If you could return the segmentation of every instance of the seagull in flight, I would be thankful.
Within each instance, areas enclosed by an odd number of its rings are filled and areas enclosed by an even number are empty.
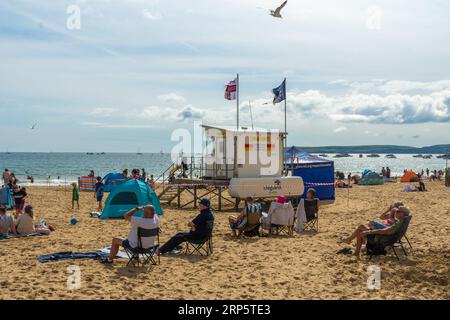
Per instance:
[[[287,3],[287,0],[285,0],[281,5],[274,10],[270,10],[270,15],[277,18],[282,18],[281,14],[280,13],[281,11]]]
[[[34,130],[36,128],[37,124],[37,122],[33,124],[32,125],[30,128],[32,130]]]

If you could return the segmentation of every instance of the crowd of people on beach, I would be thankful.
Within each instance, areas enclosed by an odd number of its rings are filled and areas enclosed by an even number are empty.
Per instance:
[[[7,213],[7,209],[4,205],[0,205],[0,228],[1,226],[0,238],[6,238],[13,236],[47,235],[53,230],[52,226],[47,224],[44,220],[39,221],[39,223],[36,222],[32,205],[25,205],[28,199],[28,195],[25,187],[19,185],[19,181],[14,173],[10,173],[8,169],[5,168],[2,176],[3,180],[3,187],[12,190],[12,209],[14,209],[14,213],[12,214]]]
[[[142,181],[146,183],[155,191],[156,186],[156,182],[152,173],[149,178],[144,168],[140,169],[132,169],[130,174],[128,173],[128,169],[126,168],[122,171],[122,175],[125,180],[134,179]],[[100,212],[103,210],[103,200],[105,189],[105,187],[102,176],[95,176],[95,170],[91,170],[87,176],[91,178],[95,178],[94,192],[94,196],[98,204],[97,211]],[[75,208],[75,204],[78,210],[80,209],[79,202],[80,197],[78,185],[76,182],[71,183],[72,189],[72,210],[76,209]]]

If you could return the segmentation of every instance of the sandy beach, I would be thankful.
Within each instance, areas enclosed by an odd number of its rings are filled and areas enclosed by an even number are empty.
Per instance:
[[[449,299],[450,223],[450,189],[445,187],[442,182],[429,182],[427,193],[401,193],[402,185],[394,183],[378,186],[355,186],[351,189],[337,189],[336,202],[320,209],[320,232],[292,236],[280,236],[233,240],[230,236],[227,220],[229,212],[217,212],[214,234],[214,254],[209,257],[189,256],[162,256],[161,265],[148,269],[125,267],[126,259],[119,259],[110,267],[93,260],[79,260],[39,263],[35,256],[62,251],[87,252],[109,246],[113,236],[126,237],[130,225],[123,220],[102,220],[89,217],[87,213],[96,209],[93,193],[81,193],[80,210],[70,210],[71,192],[62,188],[28,187],[29,201],[34,207],[35,215],[54,225],[58,229],[49,236],[9,239],[0,242],[0,299],[390,299]],[[414,248],[406,260],[401,253],[402,261],[398,262],[392,254],[375,258],[370,261],[364,255],[360,262],[350,256],[335,254],[343,246],[336,243],[340,237],[349,233],[359,224],[375,218],[394,200],[404,201],[414,215],[407,235]],[[162,231],[161,242],[165,241],[178,231],[186,230],[186,223],[196,215],[196,210],[180,210],[165,206],[165,213],[161,220]],[[81,288],[73,291],[66,288],[67,268],[70,264],[81,267]],[[381,268],[381,290],[367,289],[367,267],[374,264]],[[75,225],[68,224],[71,217],[76,217],[79,222]]]

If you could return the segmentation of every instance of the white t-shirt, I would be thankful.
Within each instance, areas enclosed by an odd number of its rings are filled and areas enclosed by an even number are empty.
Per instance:
[[[134,216],[131,217],[131,229],[129,233],[127,238],[129,242],[130,246],[134,248],[138,246],[138,234],[137,232],[139,227],[146,229],[153,229],[159,227],[159,217],[155,214],[153,218],[136,217]],[[143,248],[148,248],[154,245],[155,240],[156,236],[152,237],[142,237],[141,239]]]

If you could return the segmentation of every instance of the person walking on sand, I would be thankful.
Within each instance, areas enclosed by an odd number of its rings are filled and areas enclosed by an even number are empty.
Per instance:
[[[10,174],[8,169],[6,168],[5,167],[3,174],[3,179],[4,185],[5,187],[9,185],[10,178]]]
[[[77,209],[79,209],[79,195],[78,191],[77,184],[78,183],[74,182],[70,185],[72,185],[72,211],[74,208],[75,201],[77,204]]]
[[[98,204],[97,212],[102,212],[103,209],[102,204],[102,200],[104,193],[104,185],[102,181],[101,182],[102,178],[99,176],[96,178],[97,182],[95,185],[95,194]]]

